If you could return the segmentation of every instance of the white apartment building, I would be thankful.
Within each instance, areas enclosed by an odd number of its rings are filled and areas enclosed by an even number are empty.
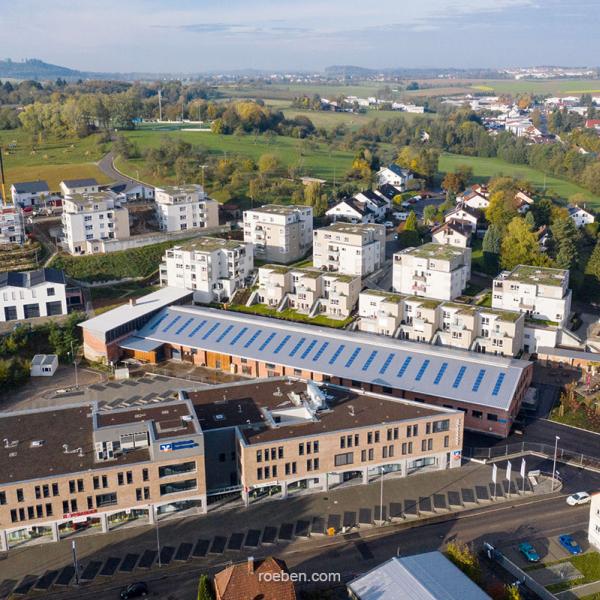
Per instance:
[[[72,254],[90,254],[102,252],[101,244],[94,244],[94,241],[111,239],[126,239],[130,237],[129,220],[128,210],[120,204],[116,194],[108,191],[82,194],[75,194],[65,197],[63,204],[62,222],[63,232],[63,246]]]
[[[100,191],[100,184],[93,178],[80,179],[64,180],[60,182],[59,186],[63,196],[78,194],[83,194],[96,193]]]
[[[373,290],[365,290],[359,294],[359,316],[358,327],[361,331],[478,352],[514,356],[523,349],[524,333],[524,316],[518,313],[450,302],[440,302]]]
[[[600,551],[600,493],[592,494],[590,505],[590,511],[588,533],[588,540],[591,546],[592,546],[598,551]]]
[[[361,286],[361,280],[359,276],[353,276],[324,272],[317,269],[288,268],[282,265],[267,265],[259,268],[258,289],[255,296],[255,301],[280,310],[289,308],[312,317],[322,314],[333,318],[344,319],[350,316],[358,300]]]
[[[219,206],[218,202],[208,197],[201,186],[196,184],[179,186],[167,186],[155,189],[156,214],[160,229],[164,231],[175,232],[191,229],[218,227],[219,223]]]
[[[161,285],[192,290],[194,302],[205,303],[230,299],[237,290],[244,286],[254,267],[252,245],[242,242],[217,238],[201,237],[183,245],[167,250],[160,268]]]
[[[314,267],[328,271],[364,277],[382,267],[385,261],[386,230],[384,225],[372,224],[352,224],[340,222],[336,222],[327,227],[315,230],[313,234],[313,263]]]
[[[471,249],[433,243],[429,243],[419,247],[406,249],[393,255],[393,290],[403,294],[443,300],[451,300],[461,295],[466,287],[470,278],[471,264]]]
[[[25,241],[25,228],[21,211],[18,207],[0,204],[0,244],[23,244]]]
[[[312,246],[313,238],[313,214],[312,207],[288,205],[272,205],[265,205],[257,209],[248,210],[243,212],[244,232],[244,241],[253,245],[255,258],[262,260],[285,264],[299,260],[309,252]]]
[[[492,306],[499,309],[523,312],[528,319],[553,323],[560,327],[569,319],[571,304],[571,291],[569,287],[569,270],[523,265],[519,265],[511,271],[502,272],[493,282],[493,289]]]
[[[68,313],[67,294],[67,284],[63,272],[52,268],[45,268],[34,271],[22,272],[0,272],[0,322],[25,320],[29,318],[62,315]]]

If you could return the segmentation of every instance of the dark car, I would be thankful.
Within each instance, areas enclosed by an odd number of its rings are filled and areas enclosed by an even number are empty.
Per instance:
[[[148,587],[145,582],[137,582],[129,585],[120,592],[120,598],[123,600],[127,600],[135,598],[144,597],[149,593]]]

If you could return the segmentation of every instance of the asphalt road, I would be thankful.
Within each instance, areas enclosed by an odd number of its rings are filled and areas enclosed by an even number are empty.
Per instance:
[[[562,473],[564,488],[558,496],[523,500],[457,514],[429,524],[401,524],[380,529],[370,529],[333,538],[315,538],[279,549],[275,547],[245,553],[258,558],[272,553],[285,560],[292,572],[302,574],[309,581],[313,573],[337,573],[343,583],[397,554],[406,555],[441,549],[450,541],[472,543],[478,549],[485,540],[501,548],[526,540],[532,543],[539,539],[552,538],[564,533],[571,533],[587,549],[588,506],[568,507],[565,502],[565,495],[581,489],[600,490],[600,475],[579,469],[564,466]],[[89,585],[77,590],[46,593],[44,599],[107,600],[118,597],[118,592],[124,584],[141,579],[147,580],[152,592],[151,597],[169,600],[191,600],[195,597],[199,575],[203,573],[212,574],[228,564],[222,557],[212,557],[199,562],[193,561],[146,573],[114,578],[102,584]],[[528,468],[551,469],[549,461],[532,461]],[[543,549],[546,545],[542,540],[538,545]]]

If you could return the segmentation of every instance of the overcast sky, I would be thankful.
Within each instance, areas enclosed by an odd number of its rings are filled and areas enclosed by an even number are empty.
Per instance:
[[[369,67],[482,67],[549,65],[595,66],[600,63],[600,0],[379,0],[375,2],[361,0],[0,0],[0,20],[3,40],[1,54],[14,59],[35,58],[81,70],[108,71],[195,72],[249,68],[283,70],[319,70],[328,65],[347,64]]]

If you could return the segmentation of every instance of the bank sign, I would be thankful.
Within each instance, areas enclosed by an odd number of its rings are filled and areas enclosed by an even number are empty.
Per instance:
[[[160,444],[159,449],[163,452],[169,452],[176,451],[198,447],[198,443],[193,440],[187,440],[183,441],[180,441]]]

